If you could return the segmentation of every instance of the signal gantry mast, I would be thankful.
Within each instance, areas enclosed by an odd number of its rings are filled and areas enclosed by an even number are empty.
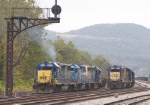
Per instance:
[[[12,11],[12,16],[8,18],[5,18],[5,19],[7,23],[7,33],[6,56],[6,89],[6,96],[11,97],[12,97],[13,85],[13,43],[15,39],[18,34],[25,30],[39,25],[55,23],[60,23],[60,19],[59,15],[61,12],[61,8],[58,4],[57,6],[57,0],[55,0],[55,5],[51,8],[13,8]],[[45,12],[44,17],[33,17],[33,15],[31,16],[32,11],[40,11],[38,10],[43,10],[42,16]],[[51,12],[54,14],[54,17],[52,17]]]

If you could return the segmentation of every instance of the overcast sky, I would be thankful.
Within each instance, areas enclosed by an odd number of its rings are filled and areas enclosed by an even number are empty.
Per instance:
[[[45,28],[47,29],[59,32],[65,32],[71,30],[75,30],[84,27],[96,24],[109,23],[133,23],[137,24],[150,28],[150,0],[57,0],[59,6],[60,5],[62,8],[62,12],[60,15],[61,20],[60,23],[51,25]],[[36,0],[38,4],[39,5],[43,8],[51,8],[54,4],[55,0]]]

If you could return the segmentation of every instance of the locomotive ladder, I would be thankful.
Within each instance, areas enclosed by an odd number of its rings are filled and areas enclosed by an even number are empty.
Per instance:
[[[12,97],[13,83],[13,44],[14,40],[18,34],[27,29],[36,26],[44,24],[53,23],[60,23],[60,19],[59,15],[61,11],[61,7],[57,5],[57,0],[55,0],[55,5],[51,8],[40,8],[40,9],[44,11],[45,15],[44,16],[46,16],[41,18],[39,17],[30,17],[29,13],[35,10],[36,8],[32,9],[34,8],[13,8],[12,11],[12,16],[9,18],[5,18],[5,19],[7,23],[7,36],[6,53],[6,88],[6,96],[11,97]],[[19,11],[24,10],[23,11],[22,15],[20,12],[18,13],[17,13],[19,9]],[[54,15],[54,17],[51,17],[51,10]],[[16,14],[19,14],[19,16],[17,15]],[[43,14],[41,15],[43,16]]]

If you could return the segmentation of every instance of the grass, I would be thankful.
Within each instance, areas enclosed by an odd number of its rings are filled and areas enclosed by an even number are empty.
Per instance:
[[[24,81],[20,79],[16,79],[18,80],[14,80],[14,82],[13,86],[14,84],[13,89],[13,93],[16,92],[28,92],[32,91],[33,81],[32,79],[28,81]],[[5,82],[1,80],[0,81],[0,94],[3,94],[5,91]]]
[[[5,86],[3,85],[5,85],[4,81],[0,80],[0,94],[4,93],[5,90]]]

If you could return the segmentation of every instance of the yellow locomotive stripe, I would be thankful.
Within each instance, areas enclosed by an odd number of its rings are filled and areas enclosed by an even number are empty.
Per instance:
[[[89,67],[85,66],[86,73],[86,77],[87,81],[89,78],[88,71],[89,73],[88,69],[88,68]]]

